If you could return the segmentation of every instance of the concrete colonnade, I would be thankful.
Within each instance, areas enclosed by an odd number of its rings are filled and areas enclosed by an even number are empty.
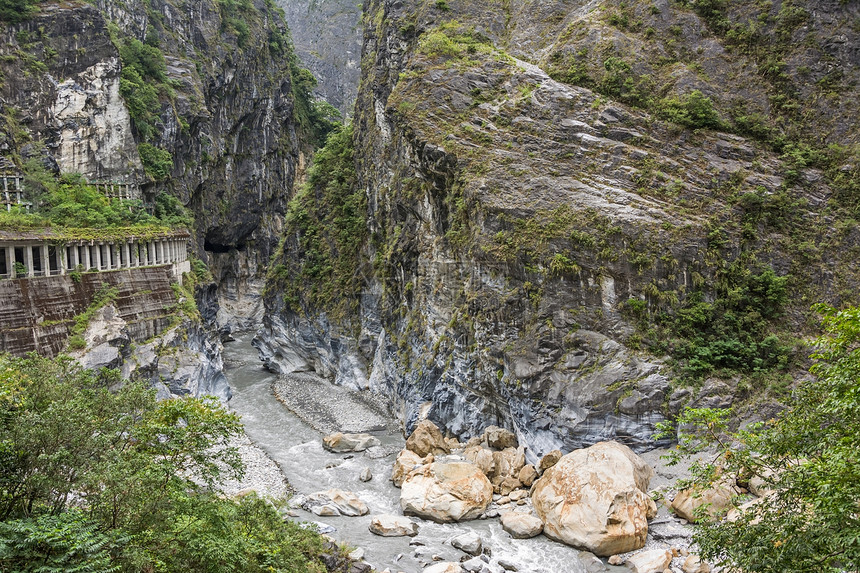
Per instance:
[[[149,239],[122,239],[98,241],[71,241],[63,243],[50,241],[0,240],[0,278],[15,278],[62,275],[74,270],[89,271],[106,271],[158,265],[177,264],[187,260],[187,245],[189,240],[187,236],[168,236]]]

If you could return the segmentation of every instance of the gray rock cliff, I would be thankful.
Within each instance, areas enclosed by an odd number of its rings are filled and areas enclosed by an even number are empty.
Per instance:
[[[799,162],[767,136],[742,138],[740,125],[713,120],[718,129],[697,129],[689,116],[665,122],[670,110],[690,112],[689,87],[683,81],[661,86],[659,102],[632,99],[625,76],[575,82],[559,73],[552,53],[579,47],[578,25],[587,21],[603,54],[584,74],[625,69],[608,58],[626,45],[633,56],[655,35],[675,36],[677,22],[700,21],[691,11],[658,6],[663,20],[638,44],[614,44],[617,3],[516,2],[494,12],[475,2],[437,4],[376,0],[365,3],[362,81],[356,107],[354,146],[357,189],[365,196],[367,239],[354,269],[360,288],[339,294],[348,305],[319,305],[320,298],[280,296],[286,280],[301,280],[303,265],[318,264],[320,256],[295,239],[320,229],[291,225],[279,260],[286,273],[270,278],[267,315],[256,344],[270,367],[280,371],[313,370],[336,383],[383,392],[408,429],[426,415],[462,439],[493,423],[516,431],[533,456],[614,438],[640,450],[653,446],[654,425],[686,404],[734,400],[738,378],[685,389],[660,353],[661,337],[676,337],[665,324],[698,300],[718,305],[728,276],[750,277],[770,268],[790,286],[786,311],[769,327],[802,334],[811,302],[821,300],[834,303],[853,301],[857,277],[851,254],[860,243],[857,227],[849,221],[845,174],[858,172],[856,157],[834,155],[832,163]],[[826,51],[836,31],[824,24],[849,8],[828,1],[803,13]],[[727,90],[760,82],[757,77],[739,76],[714,99],[717,117],[726,117]],[[818,135],[851,150],[857,122],[841,131],[822,130]],[[857,73],[857,59],[847,50],[828,51],[848,78]],[[742,59],[721,36],[712,41],[731,65]],[[677,61],[697,70],[695,49]],[[635,2],[636,17],[661,18]],[[848,87],[840,97],[851,102],[858,92]],[[807,113],[827,115],[826,109],[810,106]],[[816,120],[797,124],[814,131]]]

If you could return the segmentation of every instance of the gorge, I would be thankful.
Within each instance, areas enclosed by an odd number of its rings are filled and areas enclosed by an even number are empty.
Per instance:
[[[332,474],[366,498],[374,513],[400,513],[387,474],[406,437],[427,420],[465,448],[495,426],[511,432],[532,467],[553,451],[566,454],[607,442],[622,444],[660,469],[660,486],[639,487],[637,496],[675,494],[654,449],[676,444],[682,434],[660,431],[690,409],[732,409],[730,429],[773,420],[806,381],[821,315],[858,304],[860,157],[860,8],[841,0],[722,1],[396,0],[277,2],[270,0],[115,0],[75,1],[0,0],[0,173],[5,184],[0,220],[0,351],[16,356],[69,354],[88,368],[117,368],[122,379],[154,387],[160,399],[214,395],[243,416],[250,437],[271,455],[304,497]],[[489,568],[510,564],[532,571],[601,571],[613,566],[545,538],[514,543],[493,519],[469,524],[485,538]],[[406,540],[379,539],[343,517],[337,540],[366,547],[366,560],[378,569],[417,571],[434,563]],[[335,456],[322,450],[320,434],[371,432],[392,448],[375,458]],[[453,562],[465,557],[448,546],[458,526],[422,524],[424,542]],[[280,412],[275,396],[294,414],[309,406],[326,424]],[[662,507],[656,524],[669,529],[680,523]],[[356,481],[365,460],[375,476],[368,486]],[[309,509],[291,508],[300,517],[313,519]],[[252,383],[233,388],[232,374]]]

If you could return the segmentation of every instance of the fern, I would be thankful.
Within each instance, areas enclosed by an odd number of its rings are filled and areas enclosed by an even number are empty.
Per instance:
[[[70,510],[56,515],[42,515],[36,518],[22,519],[0,523],[0,570],[25,573],[112,573],[120,570],[120,565],[111,565],[111,549],[125,542],[99,530],[98,525],[88,520],[81,510]]]

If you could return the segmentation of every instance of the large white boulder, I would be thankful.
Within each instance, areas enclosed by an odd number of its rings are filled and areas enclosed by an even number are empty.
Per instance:
[[[411,472],[402,484],[400,502],[404,514],[417,516],[437,522],[463,521],[479,517],[485,510],[492,498],[493,486],[477,465],[465,462],[435,462],[418,471]]]
[[[644,547],[647,534],[647,516],[655,512],[655,504],[646,493],[653,471],[646,462],[626,446],[615,442],[601,442],[591,447],[574,451],[562,457],[556,464],[549,468],[533,486],[532,499],[535,511],[544,524],[544,534],[551,538],[602,556],[627,552]]]

